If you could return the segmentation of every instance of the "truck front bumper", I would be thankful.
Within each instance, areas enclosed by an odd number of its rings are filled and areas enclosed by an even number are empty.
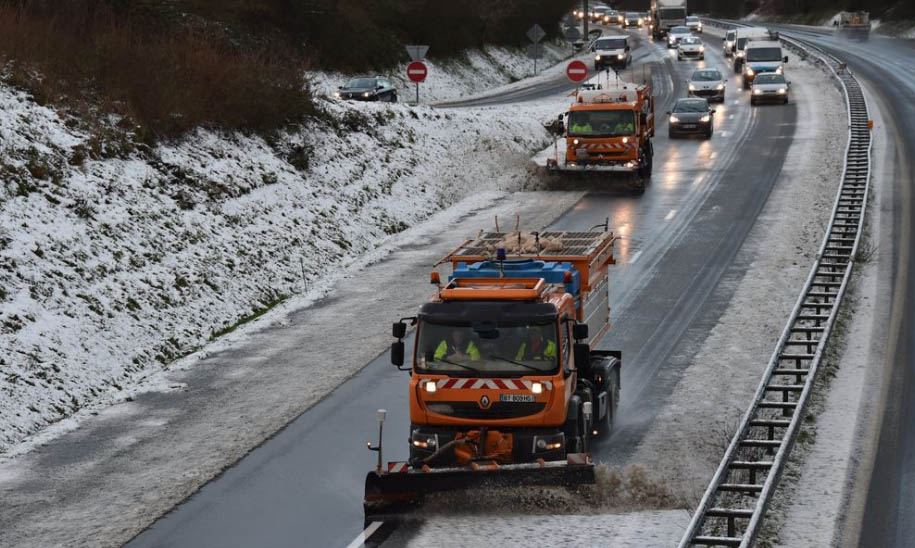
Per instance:
[[[538,460],[551,461],[566,459],[565,436],[559,428],[534,428],[516,429],[492,426],[486,427],[489,432],[497,431],[512,435],[512,463],[530,463]],[[430,458],[455,439],[458,434],[481,429],[481,427],[470,428],[462,427],[440,427],[412,424],[411,428],[410,449],[410,464],[415,467],[420,467],[424,464],[434,467],[445,466],[452,466],[457,464],[453,451],[446,450],[427,463],[423,461]],[[543,446],[551,446],[559,442],[559,447],[551,449]]]

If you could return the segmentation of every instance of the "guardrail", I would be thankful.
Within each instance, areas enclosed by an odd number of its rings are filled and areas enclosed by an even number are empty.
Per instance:
[[[726,451],[678,547],[705,546],[751,547],[758,536],[767,510],[796,439],[828,339],[831,333],[850,278],[860,240],[869,187],[871,142],[866,100],[855,77],[840,60],[804,41],[780,35],[780,40],[802,50],[833,73],[844,90],[849,120],[849,133],[844,170],[827,232],[801,294],[781,335],[752,401]],[[716,20],[706,19],[707,24],[729,28],[746,25]]]

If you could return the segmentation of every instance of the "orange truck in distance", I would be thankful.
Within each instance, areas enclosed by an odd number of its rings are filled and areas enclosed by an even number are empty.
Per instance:
[[[622,175],[632,181],[637,192],[644,191],[646,182],[651,176],[653,160],[653,148],[651,140],[655,133],[655,105],[650,84],[622,83],[604,88],[578,90],[567,113],[560,114],[557,126],[565,141],[565,147],[561,151],[558,145],[554,148],[554,157],[546,160],[546,167],[550,172],[571,175],[591,175],[603,181],[609,181]]]
[[[490,233],[464,243],[442,260],[453,265],[449,281],[441,285],[437,271],[431,275],[437,293],[415,316],[394,324],[393,364],[410,373],[408,388],[411,424],[409,461],[381,464],[380,447],[369,447],[380,452],[378,468],[367,475],[365,497],[366,519],[388,512],[397,504],[420,500],[425,493],[503,483],[515,485],[571,485],[594,482],[594,471],[589,455],[592,438],[610,433],[619,401],[621,353],[593,348],[609,328],[609,265],[613,264],[614,235],[606,230],[598,232]],[[416,326],[412,362],[405,368],[404,342],[408,322]]]

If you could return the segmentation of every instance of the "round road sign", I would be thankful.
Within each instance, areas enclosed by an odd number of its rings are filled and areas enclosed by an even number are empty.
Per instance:
[[[579,60],[574,60],[568,64],[566,72],[567,76],[571,81],[576,83],[584,81],[588,76],[588,69],[586,64]]]
[[[410,81],[417,83],[423,82],[426,78],[428,71],[427,66],[423,63],[419,61],[414,61],[409,64],[407,68],[407,75]]]

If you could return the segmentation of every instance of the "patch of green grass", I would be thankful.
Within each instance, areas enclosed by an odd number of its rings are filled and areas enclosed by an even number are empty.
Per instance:
[[[286,295],[281,295],[273,300],[269,301],[261,306],[257,307],[248,315],[243,317],[234,324],[213,332],[210,338],[210,342],[235,331],[239,328],[259,318],[274,308],[289,297]]]

